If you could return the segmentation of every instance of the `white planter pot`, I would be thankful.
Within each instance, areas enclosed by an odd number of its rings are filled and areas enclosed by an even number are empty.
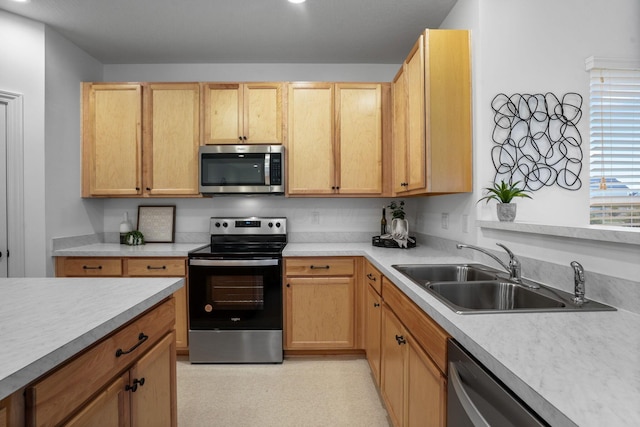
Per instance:
[[[516,215],[517,205],[514,203],[497,203],[497,214],[499,221],[506,222],[514,222]]]

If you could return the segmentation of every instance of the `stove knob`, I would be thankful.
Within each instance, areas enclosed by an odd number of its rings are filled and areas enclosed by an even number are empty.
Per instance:
[[[223,222],[222,226],[223,224],[223,227],[227,228],[225,227],[228,227],[228,223],[227,222]]]
[[[271,222],[269,222],[268,225],[268,227],[272,228],[273,227],[273,223]]]
[[[220,223],[218,222],[216,222],[215,225],[215,227],[219,228],[220,227]]]
[[[281,224],[278,222],[276,222],[276,227],[279,228],[280,228]]]

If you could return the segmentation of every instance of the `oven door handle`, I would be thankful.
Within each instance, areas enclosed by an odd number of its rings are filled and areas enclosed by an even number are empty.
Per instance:
[[[280,261],[279,259],[253,260],[221,260],[199,259],[189,259],[189,265],[194,266],[221,266],[225,267],[244,266],[275,266],[279,265]]]

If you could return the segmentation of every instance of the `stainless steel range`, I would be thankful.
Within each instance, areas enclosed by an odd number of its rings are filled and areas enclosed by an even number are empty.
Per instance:
[[[287,243],[286,218],[210,218],[211,245],[189,254],[189,354],[191,363],[281,363],[283,359],[282,332],[283,315],[282,302],[282,251]]]

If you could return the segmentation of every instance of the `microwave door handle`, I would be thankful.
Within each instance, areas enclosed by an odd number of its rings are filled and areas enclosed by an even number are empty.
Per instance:
[[[449,381],[452,385],[455,392],[456,397],[460,403],[469,419],[474,427],[490,427],[490,425],[478,409],[464,388],[458,371],[454,362],[449,362]]]
[[[264,157],[264,172],[265,176],[264,178],[265,182],[264,183],[265,185],[269,185],[271,184],[270,175],[270,167],[271,157],[270,153],[266,153]]]
[[[279,265],[280,260],[276,259],[256,260],[222,260],[200,259],[189,259],[189,265],[198,266],[221,266],[225,267],[232,266],[230,267],[239,266],[275,266]]]

